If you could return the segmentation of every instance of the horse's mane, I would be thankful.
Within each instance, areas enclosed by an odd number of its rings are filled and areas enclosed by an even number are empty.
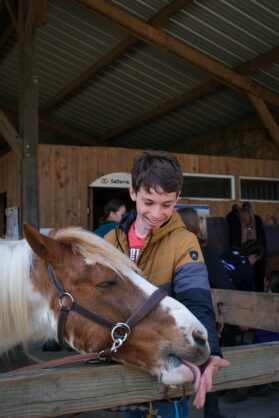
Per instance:
[[[32,284],[30,278],[32,272],[34,255],[26,240],[10,241],[0,239],[0,352],[13,345],[15,335],[18,342],[24,342],[28,338],[30,323],[30,313],[29,309],[30,297],[32,294]],[[88,231],[83,230],[79,228],[66,228],[55,231],[52,235],[54,239],[62,242],[70,246],[73,252],[80,254],[86,259],[88,263],[99,263],[112,269],[122,276],[131,276],[132,271],[140,272],[136,266],[128,258],[109,243]]]
[[[53,235],[54,238],[59,241],[70,244],[73,251],[80,254],[90,262],[97,263],[110,268],[121,275],[129,275],[133,271],[140,272],[134,263],[125,255],[104,239],[88,231],[78,228],[71,227],[57,230]]]
[[[0,328],[0,348],[8,344],[7,337],[10,335],[17,335],[22,342],[26,338],[28,330],[28,309],[27,302],[31,284],[29,279],[32,266],[32,251],[25,240],[14,241],[0,240]]]

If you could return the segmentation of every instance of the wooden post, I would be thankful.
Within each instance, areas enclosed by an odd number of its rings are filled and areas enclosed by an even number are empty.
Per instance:
[[[18,26],[19,38],[19,121],[20,133],[23,139],[22,172],[22,221],[27,222],[37,229],[39,225],[38,188],[37,157],[38,135],[38,98],[37,85],[38,83],[36,71],[36,31],[35,24],[33,24],[33,30],[30,29],[30,16],[34,16],[30,11],[30,7],[36,7],[38,1],[26,0],[19,0],[18,5],[18,18],[19,22]]]

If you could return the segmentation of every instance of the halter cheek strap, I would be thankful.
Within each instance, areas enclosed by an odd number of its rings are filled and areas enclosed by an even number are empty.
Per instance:
[[[92,321],[111,330],[111,337],[113,341],[112,346],[100,352],[98,357],[101,359],[110,359],[113,352],[115,352],[124,342],[130,333],[131,329],[147,315],[168,293],[164,290],[159,288],[153,292],[149,298],[140,306],[132,314],[125,322],[116,323],[100,316],[93,312],[88,310],[76,302],[71,294],[65,291],[62,285],[56,276],[52,267],[50,264],[46,264],[49,277],[55,288],[59,299],[60,309],[60,313],[58,321],[57,331],[59,343],[63,348],[64,342],[64,330],[67,317],[70,310],[72,310]]]

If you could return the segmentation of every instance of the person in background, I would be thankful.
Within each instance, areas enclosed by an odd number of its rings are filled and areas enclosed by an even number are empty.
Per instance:
[[[239,246],[241,243],[241,227],[240,210],[241,210],[238,204],[233,204],[231,210],[226,216],[229,232],[229,242],[231,247],[235,246]]]
[[[219,255],[213,246],[207,242],[207,236],[206,219],[198,214],[197,209],[190,207],[183,208],[179,208],[177,211],[188,230],[196,235],[199,241],[203,255],[205,263],[207,267],[209,282],[211,288],[222,289],[235,289],[231,278],[228,274],[223,264]]]
[[[227,271],[232,280],[235,290],[248,291],[255,291],[254,271],[253,267],[263,255],[264,250],[262,244],[257,240],[253,239],[249,239],[242,244],[239,249],[237,248],[233,248],[221,255],[222,260]],[[243,328],[233,325],[225,324],[222,331],[221,337],[222,345],[231,347],[239,344],[238,337],[243,337]],[[243,401],[247,399],[249,392],[249,388],[239,388],[226,391],[223,400],[224,402],[231,403]]]
[[[104,214],[100,219],[100,224],[98,228],[93,231],[96,234],[101,237],[103,237],[111,230],[117,226],[120,221],[122,217],[126,212],[126,206],[120,200],[115,198],[108,201],[104,207]]]
[[[252,239],[257,239],[262,245],[265,250],[266,246],[265,234],[262,220],[259,215],[254,214],[254,211],[250,202],[244,202],[240,208],[235,204],[232,208],[231,212],[228,213],[226,217],[228,222],[230,237],[230,243],[231,247],[239,247],[246,241]],[[264,253],[263,255],[255,264],[253,268],[254,270],[255,291],[264,291],[265,263],[266,265]]]
[[[198,408],[203,406],[205,398],[205,393],[211,390],[213,376],[221,368],[230,365],[227,361],[221,358],[221,352],[217,335],[214,311],[212,303],[206,268],[198,241],[195,235],[187,230],[179,215],[174,211],[174,207],[179,197],[183,181],[181,166],[175,156],[164,152],[156,151],[145,151],[135,157],[132,170],[132,185],[129,190],[131,199],[136,203],[136,209],[124,216],[117,227],[105,236],[108,241],[132,259],[142,271],[148,281],[167,290],[169,295],[182,303],[204,324],[208,332],[211,355],[204,366],[200,384],[193,404]],[[153,410],[149,410],[149,416],[167,418],[186,418],[188,414],[187,407],[187,400],[170,402],[166,400],[152,402]],[[138,405],[139,411],[129,410],[124,413],[125,418],[143,418],[142,405]],[[154,409],[158,410],[155,414]]]
[[[221,257],[224,267],[231,280],[232,290],[250,291],[255,291],[254,280],[254,272],[253,267],[259,258],[260,259],[263,253],[263,247],[259,241],[251,239],[241,245],[240,249],[233,248],[222,254]],[[237,339],[241,332],[239,327],[234,325],[225,324],[222,331],[222,346],[237,346]],[[234,398],[232,394],[232,402]],[[237,399],[236,394],[235,397]]]
[[[227,273],[217,252],[213,246],[207,243],[206,219],[200,216],[195,208],[189,207],[179,208],[177,211],[188,230],[196,235],[199,241],[203,255],[205,263],[207,267],[210,286],[213,288],[232,289],[231,280]],[[206,393],[206,398],[204,408],[204,418],[226,418],[225,415],[221,414],[219,407],[219,401],[217,392]]]
[[[264,253],[264,249],[262,245],[258,240],[254,239],[249,239],[242,244],[239,249],[235,247],[221,254],[221,258],[225,268],[231,278],[235,290],[254,291],[256,287],[254,277],[254,271],[253,267],[262,257]]]

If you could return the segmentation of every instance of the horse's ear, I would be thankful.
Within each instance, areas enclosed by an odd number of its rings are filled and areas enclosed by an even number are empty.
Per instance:
[[[55,263],[56,260],[62,259],[62,255],[65,251],[65,246],[59,242],[53,239],[52,237],[44,235],[40,233],[28,224],[23,224],[23,229],[24,235],[28,243],[36,255],[45,261],[51,263]]]

